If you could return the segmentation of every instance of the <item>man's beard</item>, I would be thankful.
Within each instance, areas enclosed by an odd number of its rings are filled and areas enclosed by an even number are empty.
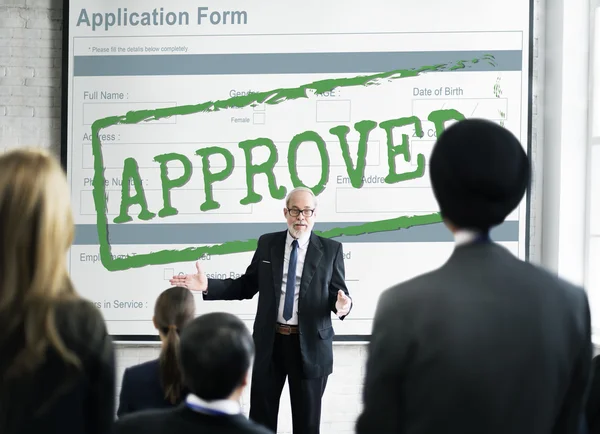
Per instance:
[[[288,225],[289,232],[296,238],[300,238],[298,237],[307,231],[308,226],[305,222],[302,226],[296,226],[296,224]]]

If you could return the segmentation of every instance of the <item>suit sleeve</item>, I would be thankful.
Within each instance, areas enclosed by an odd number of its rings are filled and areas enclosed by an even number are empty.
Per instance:
[[[580,432],[581,424],[585,417],[585,404],[587,400],[588,388],[590,383],[593,352],[593,345],[591,337],[591,323],[589,305],[586,294],[582,290],[582,307],[579,311],[581,320],[583,325],[579,334],[579,350],[576,356],[575,363],[572,372],[571,381],[563,400],[563,406],[552,434],[563,434]]]
[[[406,368],[407,359],[411,345],[411,340],[404,325],[409,322],[402,320],[403,324],[397,324],[402,314],[393,310],[398,308],[398,304],[391,301],[389,293],[384,293],[380,298],[376,311],[367,358],[365,380],[363,391],[363,410],[357,420],[356,427],[356,434],[394,434],[402,432],[399,411],[402,406],[400,399],[401,395],[402,373]]]
[[[262,236],[258,241],[256,250],[251,262],[246,271],[243,275],[236,279],[208,279],[208,287],[207,291],[203,296],[204,300],[238,300],[251,299],[258,291],[258,269],[261,255],[265,245]]]
[[[102,322],[101,327],[98,326],[96,350],[92,356],[89,376],[90,380],[90,395],[87,421],[89,422],[90,432],[101,434],[110,432],[115,418],[115,364],[113,343],[105,328],[103,320],[99,313],[93,317]]]
[[[349,290],[347,288],[345,280],[345,266],[343,256],[343,246],[340,242],[333,262],[332,277],[329,286],[329,300],[330,308],[333,313],[337,313],[336,304],[338,291],[341,290],[350,298]],[[339,318],[342,320],[348,315],[345,315]],[[352,302],[350,309],[351,312],[353,304]]]
[[[129,394],[130,394],[129,373],[128,367],[124,372],[122,382],[120,394],[119,399],[119,404],[117,412],[117,415],[119,418],[131,412]]]
[[[592,361],[592,371],[591,375],[592,379],[590,383],[589,390],[585,413],[586,417],[586,421],[589,427],[589,432],[600,432],[600,356],[595,356]]]
[[[129,414],[115,421],[111,434],[147,433],[148,432],[170,432],[170,430],[161,431],[163,421],[157,421],[152,419],[149,415],[153,413],[153,410],[148,410],[138,413]],[[152,427],[152,430],[149,430],[148,427]]]

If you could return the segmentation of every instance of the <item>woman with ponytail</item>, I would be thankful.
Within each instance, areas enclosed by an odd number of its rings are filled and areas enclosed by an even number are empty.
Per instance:
[[[172,287],[161,293],[155,304],[153,323],[159,334],[162,344],[160,358],[128,368],[124,372],[120,396],[119,408],[117,413],[120,418],[129,413],[148,409],[167,408],[177,405],[184,399],[186,394],[179,366],[179,336],[183,328],[195,317],[195,303],[193,295],[188,289],[181,287]]]

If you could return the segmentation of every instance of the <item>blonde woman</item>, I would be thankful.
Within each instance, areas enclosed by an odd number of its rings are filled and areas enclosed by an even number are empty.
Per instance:
[[[69,278],[66,263],[66,255],[75,234],[66,179],[57,161],[43,150],[16,150],[0,155],[0,433],[105,433],[110,432],[114,418],[114,361],[113,348],[100,312],[89,302],[78,297]]]

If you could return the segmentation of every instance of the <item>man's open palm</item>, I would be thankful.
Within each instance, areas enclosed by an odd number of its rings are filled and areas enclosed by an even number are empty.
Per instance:
[[[342,290],[339,290],[337,295],[336,308],[337,313],[338,317],[346,315],[349,313],[352,301]]]
[[[196,263],[197,274],[176,275],[170,280],[170,284],[174,286],[178,286],[185,287],[193,291],[206,291],[208,286],[208,282],[207,278],[205,274],[201,269],[199,262],[198,260]]]

